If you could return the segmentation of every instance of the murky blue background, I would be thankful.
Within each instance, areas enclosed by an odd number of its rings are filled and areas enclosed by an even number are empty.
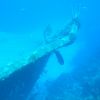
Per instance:
[[[79,13],[80,24],[81,26],[79,31],[77,34],[77,38],[75,42],[71,46],[60,48],[59,50],[61,53],[65,63],[64,65],[60,65],[57,61],[55,54],[52,54],[46,66],[45,70],[38,81],[35,87],[35,90],[33,88],[28,97],[27,100],[31,100],[30,97],[33,100],[100,100],[100,65],[100,23],[99,4],[100,4],[99,0],[92,1],[82,0],[28,0],[0,0],[0,65],[2,66],[6,66],[4,65],[17,61],[15,60],[19,60],[19,61],[25,57],[30,55],[34,50],[37,47],[42,43],[44,42],[44,40],[43,33],[47,25],[50,24],[53,31],[57,32],[66,26],[68,21],[69,22],[75,15],[75,14]],[[36,89],[36,95],[33,94]]]

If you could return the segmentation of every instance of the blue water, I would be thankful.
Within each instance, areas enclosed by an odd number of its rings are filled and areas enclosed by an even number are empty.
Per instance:
[[[1,63],[0,61],[1,66],[3,66],[9,63],[15,62],[17,60],[21,61],[20,60],[25,57],[30,55],[41,43],[41,41],[44,41],[43,34],[44,31],[48,24],[50,24],[52,29],[54,33],[59,31],[64,28],[67,23],[68,22],[77,14],[79,14],[80,28],[77,34],[77,38],[76,40],[72,45],[61,48],[59,50],[64,60],[64,64],[60,65],[54,53],[52,53],[40,76],[34,84],[33,84],[31,80],[33,78],[27,79],[30,83],[26,82],[32,86],[25,86],[22,92],[21,96],[24,96],[26,92],[27,93],[27,97],[26,97],[22,100],[100,100],[100,17],[99,8],[100,10],[99,4],[100,4],[99,0],[92,1],[90,0],[34,0],[0,0],[0,57]],[[13,96],[17,96],[19,97],[15,97],[21,100],[19,94],[17,95],[17,91],[21,90],[16,86],[14,89],[12,88],[10,96],[6,95],[11,99],[4,98],[0,95],[0,100],[14,100],[10,98],[16,98]],[[38,66],[42,66],[42,63],[39,63]],[[9,92],[9,87],[8,85],[7,89]],[[25,77],[29,75],[30,74],[26,74]],[[1,85],[0,87],[0,92],[1,94]],[[32,88],[28,92],[29,88]],[[23,81],[26,79],[22,79]],[[14,79],[18,79],[18,76],[17,78]],[[20,82],[22,82],[21,79]],[[37,69],[40,70],[42,69]],[[38,76],[34,77],[35,78]]]

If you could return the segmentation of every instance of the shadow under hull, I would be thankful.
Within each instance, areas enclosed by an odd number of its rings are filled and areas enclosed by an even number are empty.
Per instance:
[[[50,54],[48,54],[42,57],[34,63],[32,63],[32,62],[26,65],[21,69],[17,71],[12,74],[7,78],[4,80],[0,80],[0,100],[26,100],[28,96],[31,91],[31,90],[34,86],[36,82],[39,78],[39,77],[43,71],[44,68],[49,58]]]

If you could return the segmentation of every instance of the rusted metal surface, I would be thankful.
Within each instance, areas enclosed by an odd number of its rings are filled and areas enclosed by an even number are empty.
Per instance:
[[[22,68],[28,64],[32,62],[33,63],[34,63],[39,59],[49,53],[56,49],[60,48],[67,45],[72,44],[76,38],[76,34],[79,28],[79,26],[78,21],[74,19],[74,20],[71,21],[67,26],[66,28],[65,26],[65,30],[63,30],[58,34],[51,39],[51,41],[43,45],[42,45],[39,47],[34,51],[33,51],[32,55],[29,56],[24,59],[23,59],[20,61],[15,62],[11,64],[5,66],[0,69],[0,79],[3,80],[8,77],[9,77],[9,75]]]

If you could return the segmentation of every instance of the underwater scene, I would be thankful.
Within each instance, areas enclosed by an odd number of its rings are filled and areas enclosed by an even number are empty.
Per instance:
[[[100,6],[100,0],[0,0],[0,100],[100,100],[100,10],[99,12]]]

